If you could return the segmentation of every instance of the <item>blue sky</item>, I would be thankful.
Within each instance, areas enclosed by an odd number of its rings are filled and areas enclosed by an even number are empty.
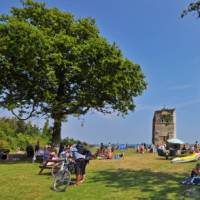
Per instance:
[[[110,42],[116,42],[123,52],[124,56],[136,63],[140,64],[146,76],[148,83],[148,87],[142,96],[135,99],[137,106],[135,112],[131,113],[125,118],[123,118],[112,115],[105,116],[99,113],[88,113],[84,118],[84,126],[80,126],[82,121],[72,117],[69,118],[68,122],[63,123],[62,132],[63,137],[67,136],[77,138],[92,143],[108,142],[121,143],[130,143],[151,142],[153,111],[164,106],[168,108],[176,108],[177,118],[177,137],[189,142],[200,141],[200,78],[200,20],[192,13],[181,20],[180,13],[190,1],[184,0],[169,0],[165,1],[157,0],[76,0],[44,0],[48,6],[55,6],[64,11],[68,11],[79,17],[91,17],[96,19],[96,23],[102,35],[107,38]],[[21,4],[16,0],[1,0],[0,5],[0,13],[8,13],[11,6],[18,6]],[[38,125],[42,126],[44,120],[40,118],[32,120]],[[1,116],[10,115],[7,111],[1,109]]]

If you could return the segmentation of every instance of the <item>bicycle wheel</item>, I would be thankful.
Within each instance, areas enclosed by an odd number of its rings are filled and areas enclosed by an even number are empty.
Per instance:
[[[58,172],[60,171],[61,167],[61,165],[55,165],[51,170],[52,177],[55,177]]]
[[[69,171],[68,170],[66,171],[61,171],[55,175],[53,183],[53,190],[59,192],[65,191],[67,187],[70,183],[71,179],[71,175]]]

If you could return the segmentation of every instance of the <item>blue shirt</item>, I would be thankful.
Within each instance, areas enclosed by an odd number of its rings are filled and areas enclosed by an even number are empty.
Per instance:
[[[72,155],[72,157],[76,160],[81,159],[85,159],[85,155],[79,153],[77,147],[76,149],[76,145],[72,145],[70,149],[70,151]]]

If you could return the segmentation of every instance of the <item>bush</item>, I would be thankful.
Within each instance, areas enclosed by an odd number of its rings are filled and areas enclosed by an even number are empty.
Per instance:
[[[0,118],[0,148],[8,148],[12,150],[17,150],[15,149],[20,148],[20,150],[26,150],[27,145],[30,144],[35,144],[38,140],[40,141],[40,145],[43,146],[50,143],[50,135],[44,134],[43,133],[36,125],[32,125],[31,122],[27,122],[15,119],[16,118]],[[47,126],[46,129],[48,128]]]

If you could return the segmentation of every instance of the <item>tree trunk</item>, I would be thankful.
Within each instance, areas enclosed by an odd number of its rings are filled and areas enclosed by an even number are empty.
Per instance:
[[[54,119],[53,133],[52,136],[52,144],[53,146],[58,148],[60,146],[61,138],[61,130],[62,120],[60,119]]]

